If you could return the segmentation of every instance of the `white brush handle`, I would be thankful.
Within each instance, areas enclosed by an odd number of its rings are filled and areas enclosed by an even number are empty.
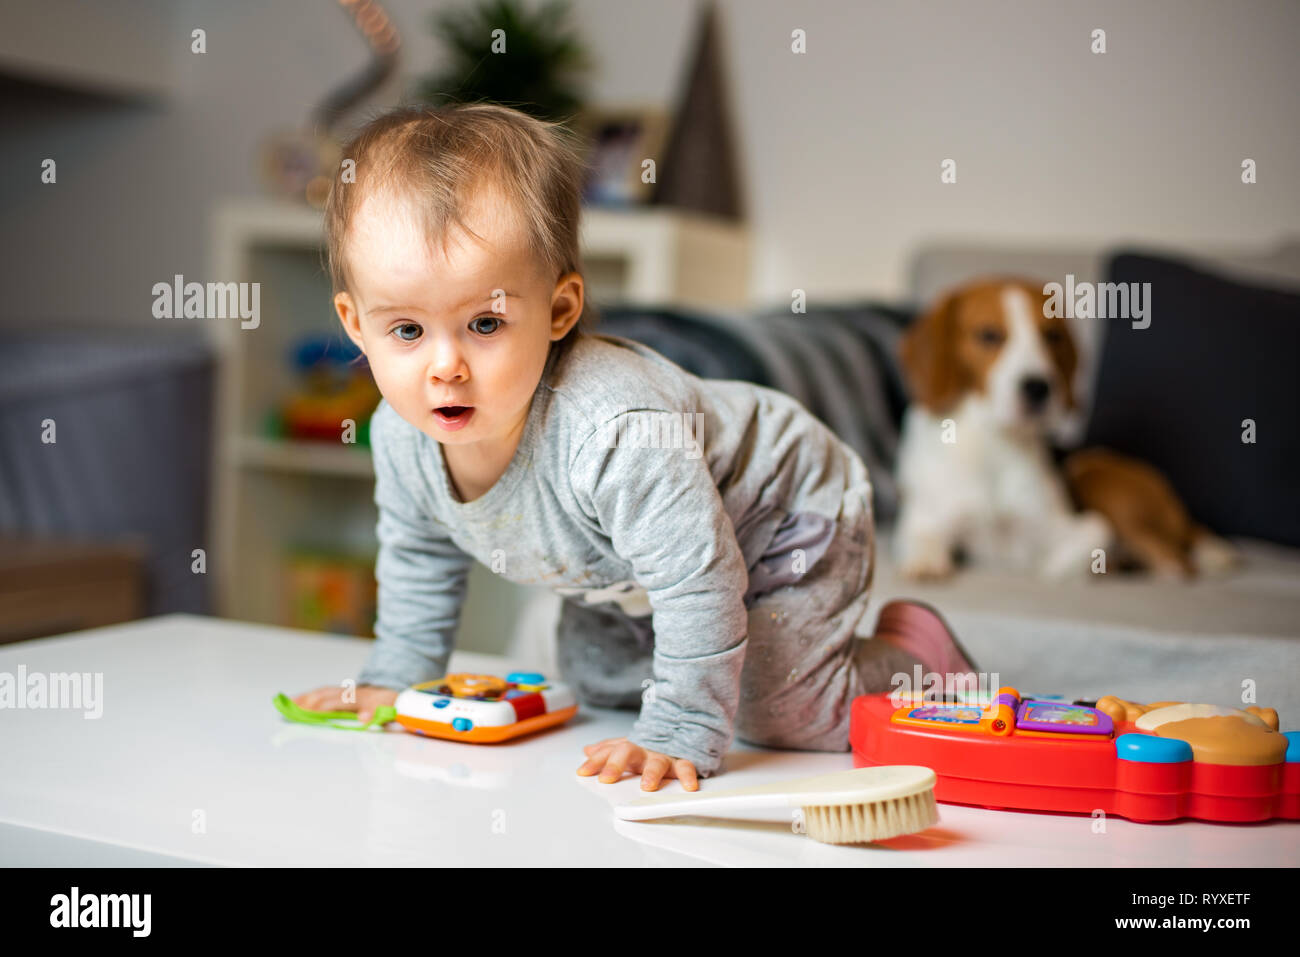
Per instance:
[[[655,795],[614,807],[618,819],[639,821],[686,815],[783,822],[791,820],[792,808],[867,804],[910,796],[933,788],[936,778],[935,773],[927,767],[901,765],[862,768],[750,787],[688,794]]]

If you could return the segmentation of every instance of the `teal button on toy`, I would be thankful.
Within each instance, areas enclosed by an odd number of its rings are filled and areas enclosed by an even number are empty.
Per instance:
[[[512,672],[507,675],[506,680],[512,683],[528,685],[539,685],[545,683],[544,675],[539,673],[527,672]]]
[[[1300,731],[1292,731],[1290,732],[1282,732],[1288,741],[1288,745],[1285,755],[1285,763],[1300,763]]]
[[[452,722],[452,726],[454,730],[462,732],[469,731],[473,726],[472,720],[462,717],[457,717]]]
[[[1159,737],[1155,735],[1136,733],[1127,733],[1118,736],[1115,740],[1117,757],[1122,760],[1144,763],[1179,763],[1193,760],[1193,752],[1190,744],[1183,740]]]

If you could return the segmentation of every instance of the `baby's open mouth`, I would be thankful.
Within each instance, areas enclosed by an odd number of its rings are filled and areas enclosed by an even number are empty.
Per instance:
[[[442,407],[438,407],[435,411],[449,418],[454,418],[468,411],[473,407],[461,406],[446,406]]]

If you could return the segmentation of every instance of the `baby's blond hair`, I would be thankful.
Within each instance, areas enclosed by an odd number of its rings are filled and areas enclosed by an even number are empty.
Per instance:
[[[507,198],[537,263],[554,280],[569,272],[583,273],[579,244],[583,163],[575,135],[561,124],[547,122],[498,104],[476,103],[437,108],[409,106],[395,109],[370,120],[344,148],[343,157],[355,161],[356,183],[334,179],[324,210],[325,251],[334,295],[350,288],[344,246],[354,214],[367,194],[387,190],[407,195],[431,243],[443,240],[451,223],[474,235],[462,218],[470,199],[479,189],[492,188]],[[589,330],[596,318],[585,292],[582,316],[564,340],[566,344]]]

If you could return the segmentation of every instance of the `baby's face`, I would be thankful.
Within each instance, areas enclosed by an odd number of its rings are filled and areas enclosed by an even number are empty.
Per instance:
[[[440,443],[459,446],[485,442],[484,449],[519,438],[552,341],[563,337],[580,315],[582,302],[582,279],[571,273],[554,284],[544,275],[515,231],[501,202],[483,198],[466,211],[465,220],[484,242],[453,226],[442,249],[429,250],[417,220],[403,204],[382,195],[365,199],[355,214],[346,247],[352,289],[336,296],[335,305],[346,332],[365,354],[381,394],[401,417]],[[469,408],[454,418],[437,410],[454,406]]]

